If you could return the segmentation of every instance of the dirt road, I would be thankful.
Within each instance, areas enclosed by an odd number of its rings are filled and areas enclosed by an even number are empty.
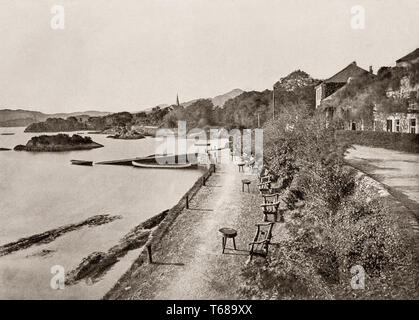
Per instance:
[[[414,154],[396,151],[380,148],[374,148],[363,146],[355,145],[354,148],[349,150],[346,157],[347,162],[364,172],[368,174],[388,187],[389,192],[415,214],[416,218],[419,219],[419,154]]]

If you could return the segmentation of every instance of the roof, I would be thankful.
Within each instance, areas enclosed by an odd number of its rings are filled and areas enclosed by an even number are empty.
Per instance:
[[[334,75],[330,78],[323,81],[323,83],[347,83],[349,78],[353,78],[369,72],[357,66],[356,62],[353,62],[350,64],[345,68]]]
[[[403,57],[397,60],[396,63],[407,61],[410,61],[419,58],[419,48],[417,48],[417,49]]]

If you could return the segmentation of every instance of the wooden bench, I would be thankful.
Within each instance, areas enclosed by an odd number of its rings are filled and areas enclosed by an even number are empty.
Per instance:
[[[259,190],[259,192],[263,195],[271,192],[271,176],[269,175],[267,176],[263,176],[259,177],[259,182],[257,186]]]
[[[274,220],[276,223],[279,210],[279,207],[280,203],[279,198],[280,194],[276,193],[274,194],[263,194],[262,196],[264,200],[264,201],[261,205],[263,211],[264,217],[264,221],[267,221],[267,216],[270,215],[274,215]]]
[[[272,230],[274,225],[273,221],[268,223],[257,223],[256,225],[257,229],[253,242],[249,243],[250,249],[250,260],[252,260],[253,255],[256,255],[267,256],[269,250],[269,246],[272,236]]]

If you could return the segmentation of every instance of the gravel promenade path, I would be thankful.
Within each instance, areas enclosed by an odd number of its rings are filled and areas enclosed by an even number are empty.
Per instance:
[[[239,172],[236,164],[230,164],[217,165],[217,171],[198,192],[190,203],[190,209],[183,210],[162,240],[159,245],[153,248],[153,264],[146,263],[142,265],[126,279],[121,286],[127,289],[114,291],[106,298],[115,299],[235,299],[240,298],[237,291],[243,281],[239,275],[249,256],[248,249],[248,244],[252,239],[256,230],[255,223],[262,222],[263,218],[259,205],[262,200],[256,189],[256,177]],[[221,235],[218,230],[223,227],[230,227],[239,231],[236,240],[237,250],[227,249],[223,255]],[[242,192],[241,179],[252,180],[250,193]],[[227,248],[232,248],[232,243],[230,238],[227,243]]]

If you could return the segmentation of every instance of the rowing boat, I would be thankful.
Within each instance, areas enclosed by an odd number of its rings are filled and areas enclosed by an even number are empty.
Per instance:
[[[170,169],[181,169],[193,167],[191,163],[181,164],[168,164],[148,163],[144,163],[137,161],[132,161],[132,165],[135,167],[148,168]]]
[[[71,160],[71,163],[74,165],[78,165],[91,166],[93,165],[93,161],[77,160]]]

